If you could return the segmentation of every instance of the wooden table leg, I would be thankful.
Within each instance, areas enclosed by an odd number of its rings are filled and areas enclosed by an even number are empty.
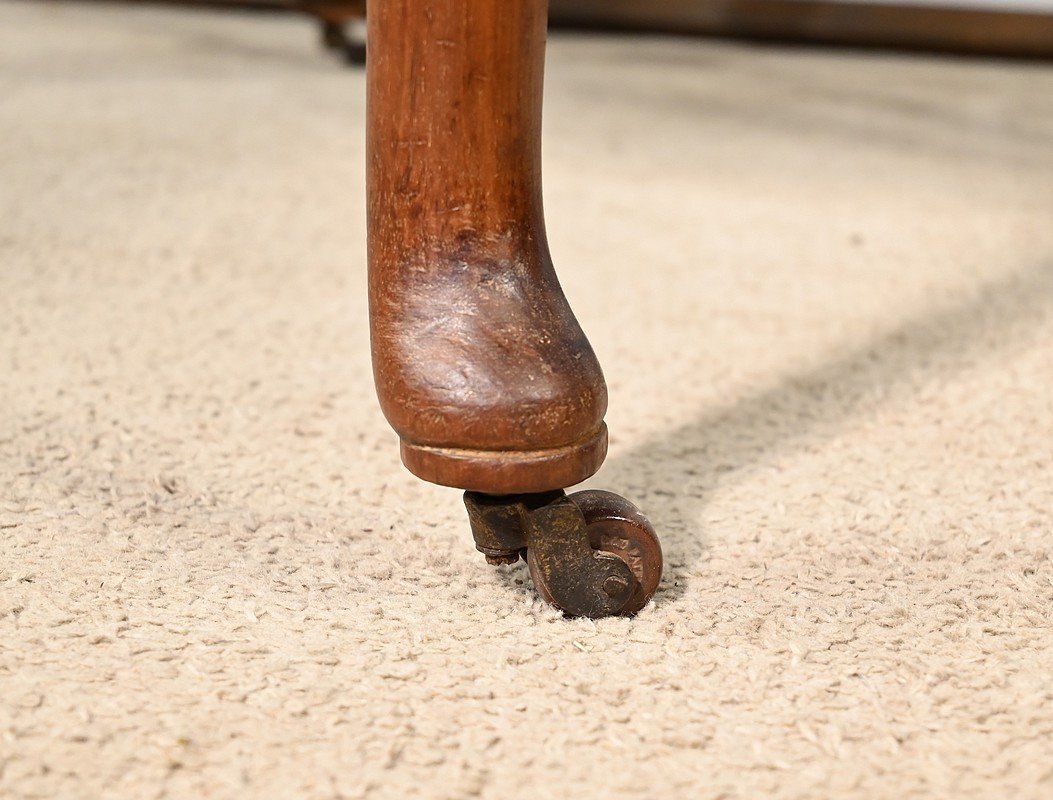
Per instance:
[[[559,286],[549,253],[542,214],[540,132],[547,0],[371,0],[368,19],[368,220],[370,318],[375,379],[382,409],[401,439],[403,463],[422,479],[484,495],[538,495],[578,483],[596,472],[606,452],[606,389],[600,367]],[[578,598],[548,597],[565,610],[597,616],[619,611],[641,580],[625,566],[631,555],[612,556],[609,551],[595,554],[603,566]],[[502,551],[505,558],[532,544],[524,531],[537,529],[538,502],[526,501],[528,510],[513,516],[522,535]],[[541,544],[535,531],[533,546],[547,557],[544,564],[532,563],[536,581],[557,574],[561,556]],[[584,512],[576,511],[577,545],[589,546]],[[478,542],[487,532],[474,524]],[[547,496],[543,505],[567,501]],[[642,548],[654,537],[644,531]]]

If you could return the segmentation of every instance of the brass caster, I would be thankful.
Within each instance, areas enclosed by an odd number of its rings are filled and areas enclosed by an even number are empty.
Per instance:
[[[589,490],[567,496],[562,490],[538,494],[496,496],[466,491],[464,498],[476,545],[490,564],[514,564],[523,554],[536,588],[545,600],[569,616],[597,618],[616,615],[633,616],[645,606],[658,588],[662,571],[662,548],[651,524],[632,503],[610,492]]]

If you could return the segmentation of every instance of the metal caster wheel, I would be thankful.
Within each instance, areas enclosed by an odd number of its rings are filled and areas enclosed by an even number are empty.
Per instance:
[[[600,617],[637,614],[656,592],[663,571],[661,546],[651,524],[632,503],[610,492],[591,490],[568,495],[561,491],[529,495],[493,496],[466,491],[465,501],[477,547],[491,564],[513,563],[523,555],[540,596],[569,616]]]
[[[661,545],[652,525],[633,503],[615,493],[598,490],[586,490],[569,495],[568,499],[576,505],[584,518],[590,546],[595,553],[614,554],[628,566],[633,576],[633,590],[625,604],[616,614],[625,616],[634,615],[644,608],[656,591],[662,575],[663,561]],[[536,550],[528,549],[526,561],[536,588],[543,598],[556,607],[560,607],[559,602],[552,594],[544,573],[539,569]]]

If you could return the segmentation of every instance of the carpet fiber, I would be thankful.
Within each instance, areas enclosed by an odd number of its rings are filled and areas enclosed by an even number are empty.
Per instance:
[[[548,69],[544,176],[551,242],[566,290],[605,367],[610,388],[611,455],[594,482],[640,503],[662,535],[668,565],[659,595],[636,619],[566,620],[536,599],[524,567],[491,569],[474,550],[458,494],[408,476],[372,393],[365,318],[363,76],[322,51],[308,20],[227,12],[7,2],[0,6],[0,790],[3,798],[320,798],[337,797],[872,798],[1053,797],[1053,68],[1038,65],[759,47],[678,39],[552,36]]]

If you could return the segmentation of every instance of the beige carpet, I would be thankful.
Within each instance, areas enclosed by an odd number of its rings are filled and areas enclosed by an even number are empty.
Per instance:
[[[696,41],[553,36],[548,73],[546,184],[552,244],[568,293],[608,370],[612,454],[594,483],[636,499],[660,528],[668,573],[656,601],[634,620],[566,621],[535,598],[523,567],[494,571],[473,550],[458,492],[421,484],[406,473],[372,394],[364,309],[363,76],[322,53],[308,21],[230,13],[4,2],[0,15],[0,798],[870,798],[1053,797],[1053,67],[755,47]]]

